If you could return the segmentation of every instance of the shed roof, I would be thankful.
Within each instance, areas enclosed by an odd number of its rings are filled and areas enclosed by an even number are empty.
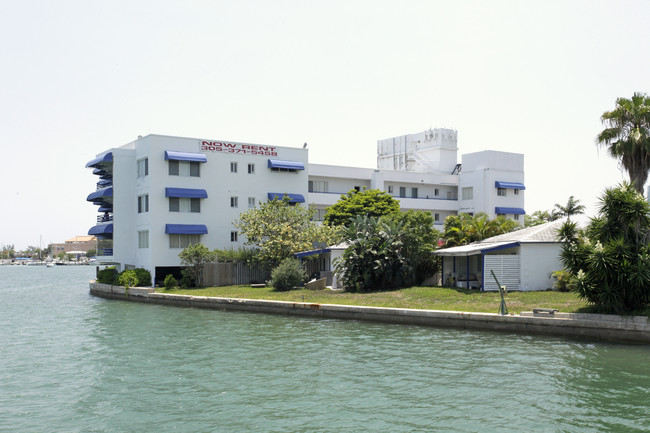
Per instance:
[[[445,256],[462,256],[478,254],[485,252],[514,247],[524,244],[545,243],[561,243],[556,233],[565,220],[557,220],[551,222],[518,230],[489,238],[485,239],[481,241],[461,246],[440,249],[433,252],[435,254]]]

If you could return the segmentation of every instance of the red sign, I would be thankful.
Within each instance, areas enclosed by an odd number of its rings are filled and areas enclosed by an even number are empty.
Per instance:
[[[222,152],[232,154],[250,155],[269,156],[277,156],[277,148],[272,146],[265,146],[223,142],[213,141],[201,141],[201,150],[206,151]]]

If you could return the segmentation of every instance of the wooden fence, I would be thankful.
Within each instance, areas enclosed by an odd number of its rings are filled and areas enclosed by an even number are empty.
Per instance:
[[[252,284],[264,283],[271,278],[271,270],[260,267],[250,267],[243,263],[209,263],[204,266],[203,273],[203,284],[206,286],[224,286],[229,285]]]

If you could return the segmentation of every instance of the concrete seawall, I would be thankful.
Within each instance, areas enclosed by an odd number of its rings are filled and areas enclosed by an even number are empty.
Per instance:
[[[552,335],[612,341],[650,344],[650,322],[646,316],[621,316],[566,313],[544,314],[526,313],[502,316],[498,314],[372,307],[259,300],[223,298],[156,293],[153,288],[130,288],[127,295],[123,287],[90,282],[90,293],[99,297],[149,303],[189,307],[266,313],[380,322],[480,330],[514,332],[528,334]]]

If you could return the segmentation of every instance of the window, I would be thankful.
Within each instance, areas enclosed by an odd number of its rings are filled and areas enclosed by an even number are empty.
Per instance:
[[[411,197],[414,198],[418,198],[418,188],[412,188],[411,191]]]
[[[231,173],[237,173],[237,162],[231,162],[230,165],[230,169]]]
[[[514,214],[514,220],[518,221],[519,219],[519,214]]]
[[[440,214],[438,213],[434,213],[434,221],[440,221]]]
[[[148,158],[144,158],[137,161],[137,177],[140,178],[144,177],[148,175]]]
[[[200,177],[200,162],[194,161],[187,161],[169,160],[169,175],[183,176]]]
[[[238,232],[236,231],[231,231],[231,242],[237,242],[238,240]]]
[[[202,235],[196,234],[169,234],[170,244],[170,248],[186,248],[194,244],[198,244],[200,241],[200,236]]]
[[[305,168],[297,168],[281,167],[277,167],[274,166],[270,167],[270,170],[274,172],[287,172],[296,173],[300,170],[302,170]]]
[[[169,160],[169,175],[174,175],[178,176],[179,174],[179,161],[175,160]]]
[[[390,185],[388,187],[388,192],[389,194],[393,194],[393,187],[394,186]]]
[[[514,189],[514,195],[519,195],[519,189]]]
[[[251,209],[255,207],[255,201],[256,203],[255,197],[248,197],[248,208]]]
[[[462,188],[462,199],[465,200],[472,200],[473,198],[473,187],[464,187],[466,188]]]
[[[173,197],[169,197],[169,212],[189,212],[200,213],[200,198]]]
[[[328,181],[309,181],[308,184],[308,191],[311,192],[328,192]]]
[[[327,213],[327,209],[311,209],[313,210],[312,217],[312,221],[323,221],[326,213]]]
[[[149,205],[148,194],[144,194],[146,195],[141,195],[137,197],[138,214],[139,213],[144,213],[149,212]]]
[[[255,164],[253,163],[249,163],[248,166],[248,174],[255,174]]]
[[[149,233],[148,229],[143,231],[138,231],[138,248],[142,249],[149,248]]]
[[[400,192],[399,197],[406,197],[406,188],[404,187],[400,187]]]
[[[437,196],[435,197],[439,196],[439,189],[437,188],[435,189],[434,190],[434,196]]]
[[[507,195],[507,191],[506,188],[497,188],[497,195],[500,196],[505,196]]]
[[[358,192],[362,191],[361,190],[361,187],[359,186],[354,186],[354,189]]]
[[[237,208],[238,206],[238,197],[231,197],[230,200],[230,206],[233,208]]]

